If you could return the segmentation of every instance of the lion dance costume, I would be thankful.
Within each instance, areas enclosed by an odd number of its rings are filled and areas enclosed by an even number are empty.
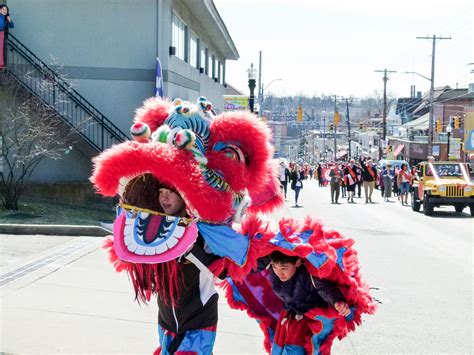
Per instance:
[[[217,282],[224,288],[228,303],[232,308],[245,310],[249,316],[257,320],[265,336],[264,349],[275,354],[329,353],[334,337],[342,338],[359,324],[363,313],[373,313],[375,308],[366,286],[361,280],[356,252],[352,247],[353,242],[336,232],[324,230],[320,223],[308,218],[303,224],[287,218],[279,221],[279,231],[272,231],[268,225],[258,218],[258,214],[271,212],[283,203],[276,167],[273,163],[269,132],[265,124],[248,112],[232,112],[214,115],[211,104],[204,98],[199,98],[196,106],[178,99],[172,102],[158,98],[150,98],[138,110],[131,130],[132,140],[113,146],[94,159],[94,170],[91,180],[99,193],[105,196],[119,196],[120,200],[112,236],[107,239],[104,245],[116,270],[128,272],[138,302],[149,302],[153,296],[157,296],[160,312],[159,322],[160,346],[155,353],[168,354],[211,354],[217,325],[217,295],[209,280]],[[351,315],[341,318],[334,309],[314,308],[304,314],[305,322],[311,327],[312,336],[298,339],[298,334],[275,334],[283,312],[282,303],[270,287],[268,270],[257,271],[258,260],[275,250],[301,257],[310,275],[336,283],[351,308]],[[176,191],[186,201],[187,217],[165,216],[159,203],[158,190],[163,187]],[[199,311],[185,313],[190,306]]]

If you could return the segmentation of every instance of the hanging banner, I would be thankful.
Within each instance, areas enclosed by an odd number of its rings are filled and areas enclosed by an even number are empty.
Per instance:
[[[162,72],[161,63],[158,57],[156,59],[156,79],[155,92],[155,96],[158,97],[158,96],[163,98],[164,97],[163,84],[163,79]]]
[[[448,160],[460,160],[461,156],[460,154],[461,148],[461,139],[459,138],[452,138],[451,141],[450,145],[449,154]]]
[[[224,95],[224,111],[239,111],[248,110],[249,108],[249,97],[245,95]]]

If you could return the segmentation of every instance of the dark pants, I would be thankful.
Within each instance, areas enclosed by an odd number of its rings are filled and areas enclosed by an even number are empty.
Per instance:
[[[285,199],[287,195],[287,185],[288,185],[287,181],[280,181],[280,185],[284,193]]]
[[[340,186],[338,182],[334,182],[336,183],[330,183],[331,199],[332,202],[336,202],[337,204],[339,196],[340,192]]]
[[[295,194],[295,205],[299,204],[298,203],[299,194],[301,189],[301,187],[295,186],[295,190],[294,188]]]

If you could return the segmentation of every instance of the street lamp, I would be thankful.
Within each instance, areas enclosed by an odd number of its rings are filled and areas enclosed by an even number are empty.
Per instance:
[[[263,89],[263,84],[262,82],[261,90],[261,94],[259,98],[259,109],[258,116],[261,117],[262,117],[263,107],[264,97],[264,93],[270,85],[277,81],[281,81],[282,79],[280,78],[278,78],[273,80],[264,88]]]
[[[322,111],[323,119],[323,152],[324,150],[327,155],[326,144],[326,111]]]
[[[254,99],[255,101],[254,91],[256,86],[257,70],[253,67],[253,63],[251,63],[251,67],[247,70],[248,74],[248,86],[250,90],[249,104],[249,108],[252,113],[254,112]]]

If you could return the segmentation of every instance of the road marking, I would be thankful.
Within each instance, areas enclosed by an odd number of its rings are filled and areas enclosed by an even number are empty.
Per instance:
[[[68,246],[53,253],[49,254],[45,256],[32,261],[24,265],[6,273],[0,275],[0,287],[5,286],[10,283],[28,275],[38,270],[78,252],[88,247],[93,243],[98,241],[97,238],[87,238],[76,243]]]

